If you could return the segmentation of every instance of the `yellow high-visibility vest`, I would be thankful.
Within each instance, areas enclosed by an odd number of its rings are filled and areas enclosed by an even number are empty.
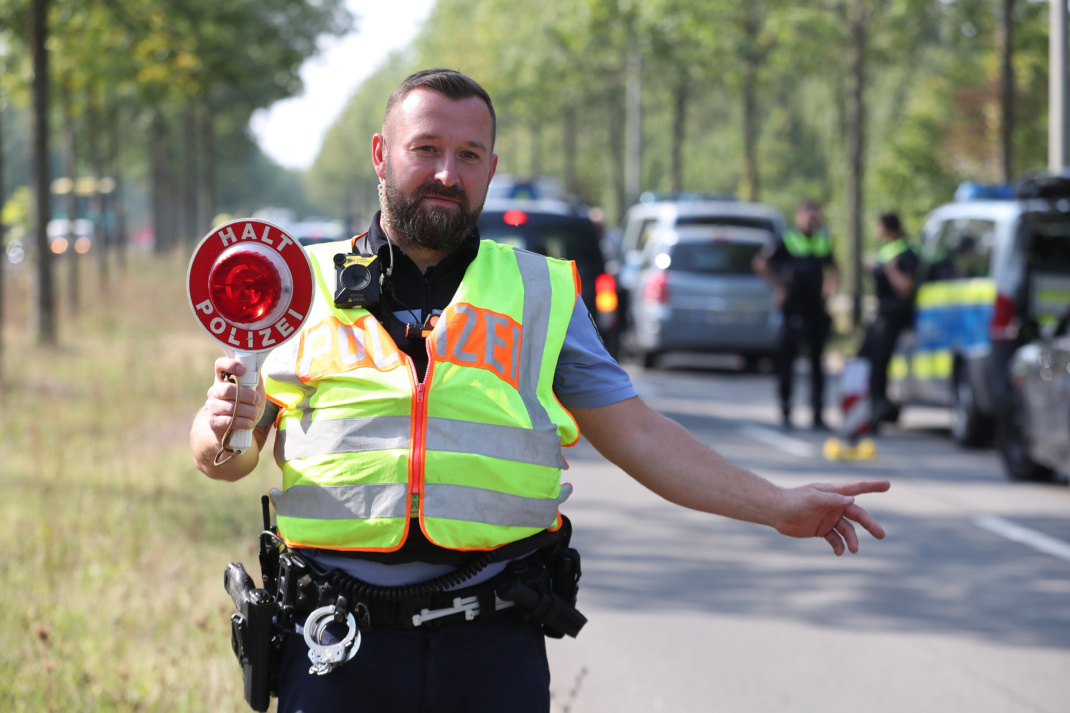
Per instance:
[[[271,491],[280,536],[291,546],[364,551],[394,551],[403,545],[415,517],[429,540],[442,547],[464,550],[491,549],[560,525],[558,506],[571,494],[571,485],[561,485],[561,469],[567,467],[560,449],[579,440],[577,424],[553,395],[553,375],[580,288],[574,264],[483,240],[456,293],[427,339],[428,372],[422,383],[412,363],[368,310],[336,308],[333,303],[334,254],[350,250],[346,243],[325,244],[307,249],[319,287],[313,307],[300,334],[270,354],[263,368],[268,397],[280,406],[274,455],[283,472],[283,489]]]

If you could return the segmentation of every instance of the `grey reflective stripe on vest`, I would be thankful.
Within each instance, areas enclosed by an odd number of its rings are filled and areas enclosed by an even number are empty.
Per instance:
[[[537,390],[545,347],[548,337],[553,292],[547,258],[527,251],[514,250],[524,287],[523,325],[520,355],[523,365],[519,370],[518,390],[525,404],[533,430],[538,433],[553,433],[556,437],[557,426],[550,418],[538,397]],[[560,453],[559,438],[557,445]]]
[[[426,449],[433,451],[463,453],[556,468],[564,468],[568,465],[561,456],[557,432],[535,431],[530,429],[441,418],[428,418]],[[281,462],[302,458],[352,452],[409,448],[409,416],[391,416],[386,417],[358,417],[316,421],[307,428],[295,426],[280,430],[276,437],[275,456]]]
[[[294,485],[284,491],[272,488],[270,495],[278,516],[296,518],[328,520],[340,520],[407,517],[409,508],[408,487],[407,483],[373,483],[360,485],[319,486],[315,485]]]
[[[406,416],[386,416],[382,417],[356,417],[314,421],[305,428],[294,425],[279,431],[276,437],[275,456],[280,463],[295,459],[340,453],[409,448],[410,417]]]
[[[566,483],[562,485],[559,495],[556,499],[528,498],[475,487],[446,484],[425,484],[424,517],[468,521],[498,526],[546,528],[556,520],[559,506],[572,494],[572,486]]]
[[[529,429],[442,418],[428,418],[426,441],[427,450],[439,452],[464,453],[501,459],[516,462],[562,469],[567,468],[567,464],[560,452],[560,440],[556,432],[538,431]]]

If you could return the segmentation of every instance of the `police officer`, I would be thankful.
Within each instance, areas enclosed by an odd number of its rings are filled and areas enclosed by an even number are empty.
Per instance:
[[[782,489],[723,458],[637,398],[627,376],[605,352],[579,295],[570,264],[478,239],[475,224],[497,163],[493,104],[481,86],[461,73],[437,69],[412,74],[389,98],[381,133],[372,138],[372,162],[382,182],[381,208],[364,237],[309,252],[320,287],[303,332],[268,357],[259,389],[240,389],[221,375],[244,372],[238,361],[222,357],[215,364],[216,378],[190,432],[196,466],[212,479],[237,480],[253,470],[272,427],[284,488],[272,494],[279,537],[320,570],[334,569],[373,585],[411,585],[462,568],[482,552],[528,551],[539,538],[563,525],[558,509],[572,488],[560,484],[561,450],[583,435],[605,456],[652,491],[686,507],[771,526],[788,536],[825,538],[837,555],[859,549],[854,522],[881,539],[883,528],[853,500],[857,495],[888,489],[886,480]],[[279,711],[546,713],[549,709],[549,676],[541,625],[530,616],[511,616],[521,604],[496,612],[496,592],[480,601],[479,616],[445,616],[421,626],[381,617],[374,606],[355,657],[323,676],[309,673],[308,647],[296,628],[286,636],[278,674]],[[340,247],[374,254],[388,269],[379,305],[343,310],[332,303],[331,257]],[[225,431],[231,426],[256,429],[250,450],[216,466]],[[463,584],[479,588],[480,577],[492,582],[511,566],[498,561]]]
[[[911,321],[913,316],[915,281],[918,260],[916,254],[905,240],[899,216],[892,211],[879,215],[876,228],[881,244],[875,259],[867,265],[874,279],[878,308],[876,318],[867,330],[859,355],[870,361],[870,376],[869,389],[872,408],[871,430],[877,433],[881,421],[887,418],[893,410],[886,397],[887,371],[899,334]]]
[[[755,258],[753,268],[773,286],[775,300],[782,313],[782,323],[778,338],[778,394],[784,428],[792,428],[791,417],[794,363],[801,345],[805,344],[810,366],[811,403],[814,429],[822,430],[826,428],[823,418],[824,392],[823,352],[830,330],[831,320],[826,309],[826,301],[835,291],[838,273],[829,235],[823,226],[819,207],[813,201],[803,201],[797,208],[794,217],[796,227],[765,247]]]

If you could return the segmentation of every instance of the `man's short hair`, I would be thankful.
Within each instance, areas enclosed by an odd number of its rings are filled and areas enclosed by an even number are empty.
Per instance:
[[[878,219],[882,226],[888,231],[895,234],[898,234],[902,232],[902,227],[900,219],[897,213],[893,212],[885,212],[880,215]]]
[[[479,83],[459,71],[440,68],[433,68],[413,73],[396,88],[387,101],[383,124],[387,123],[394,106],[402,101],[416,88],[427,88],[455,101],[476,97],[482,100],[489,110],[492,121],[492,148],[496,137],[496,114],[489,94]]]

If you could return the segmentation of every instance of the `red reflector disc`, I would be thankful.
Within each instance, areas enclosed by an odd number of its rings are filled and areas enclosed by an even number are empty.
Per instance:
[[[250,250],[240,250],[226,255],[214,265],[209,277],[209,290],[212,304],[224,319],[237,324],[247,324],[257,322],[274,309],[282,297],[282,282],[277,269],[266,256]]]
[[[507,210],[503,215],[503,221],[507,224],[513,226],[519,226],[525,224],[527,221],[527,215],[522,211],[513,209],[511,210]]]

